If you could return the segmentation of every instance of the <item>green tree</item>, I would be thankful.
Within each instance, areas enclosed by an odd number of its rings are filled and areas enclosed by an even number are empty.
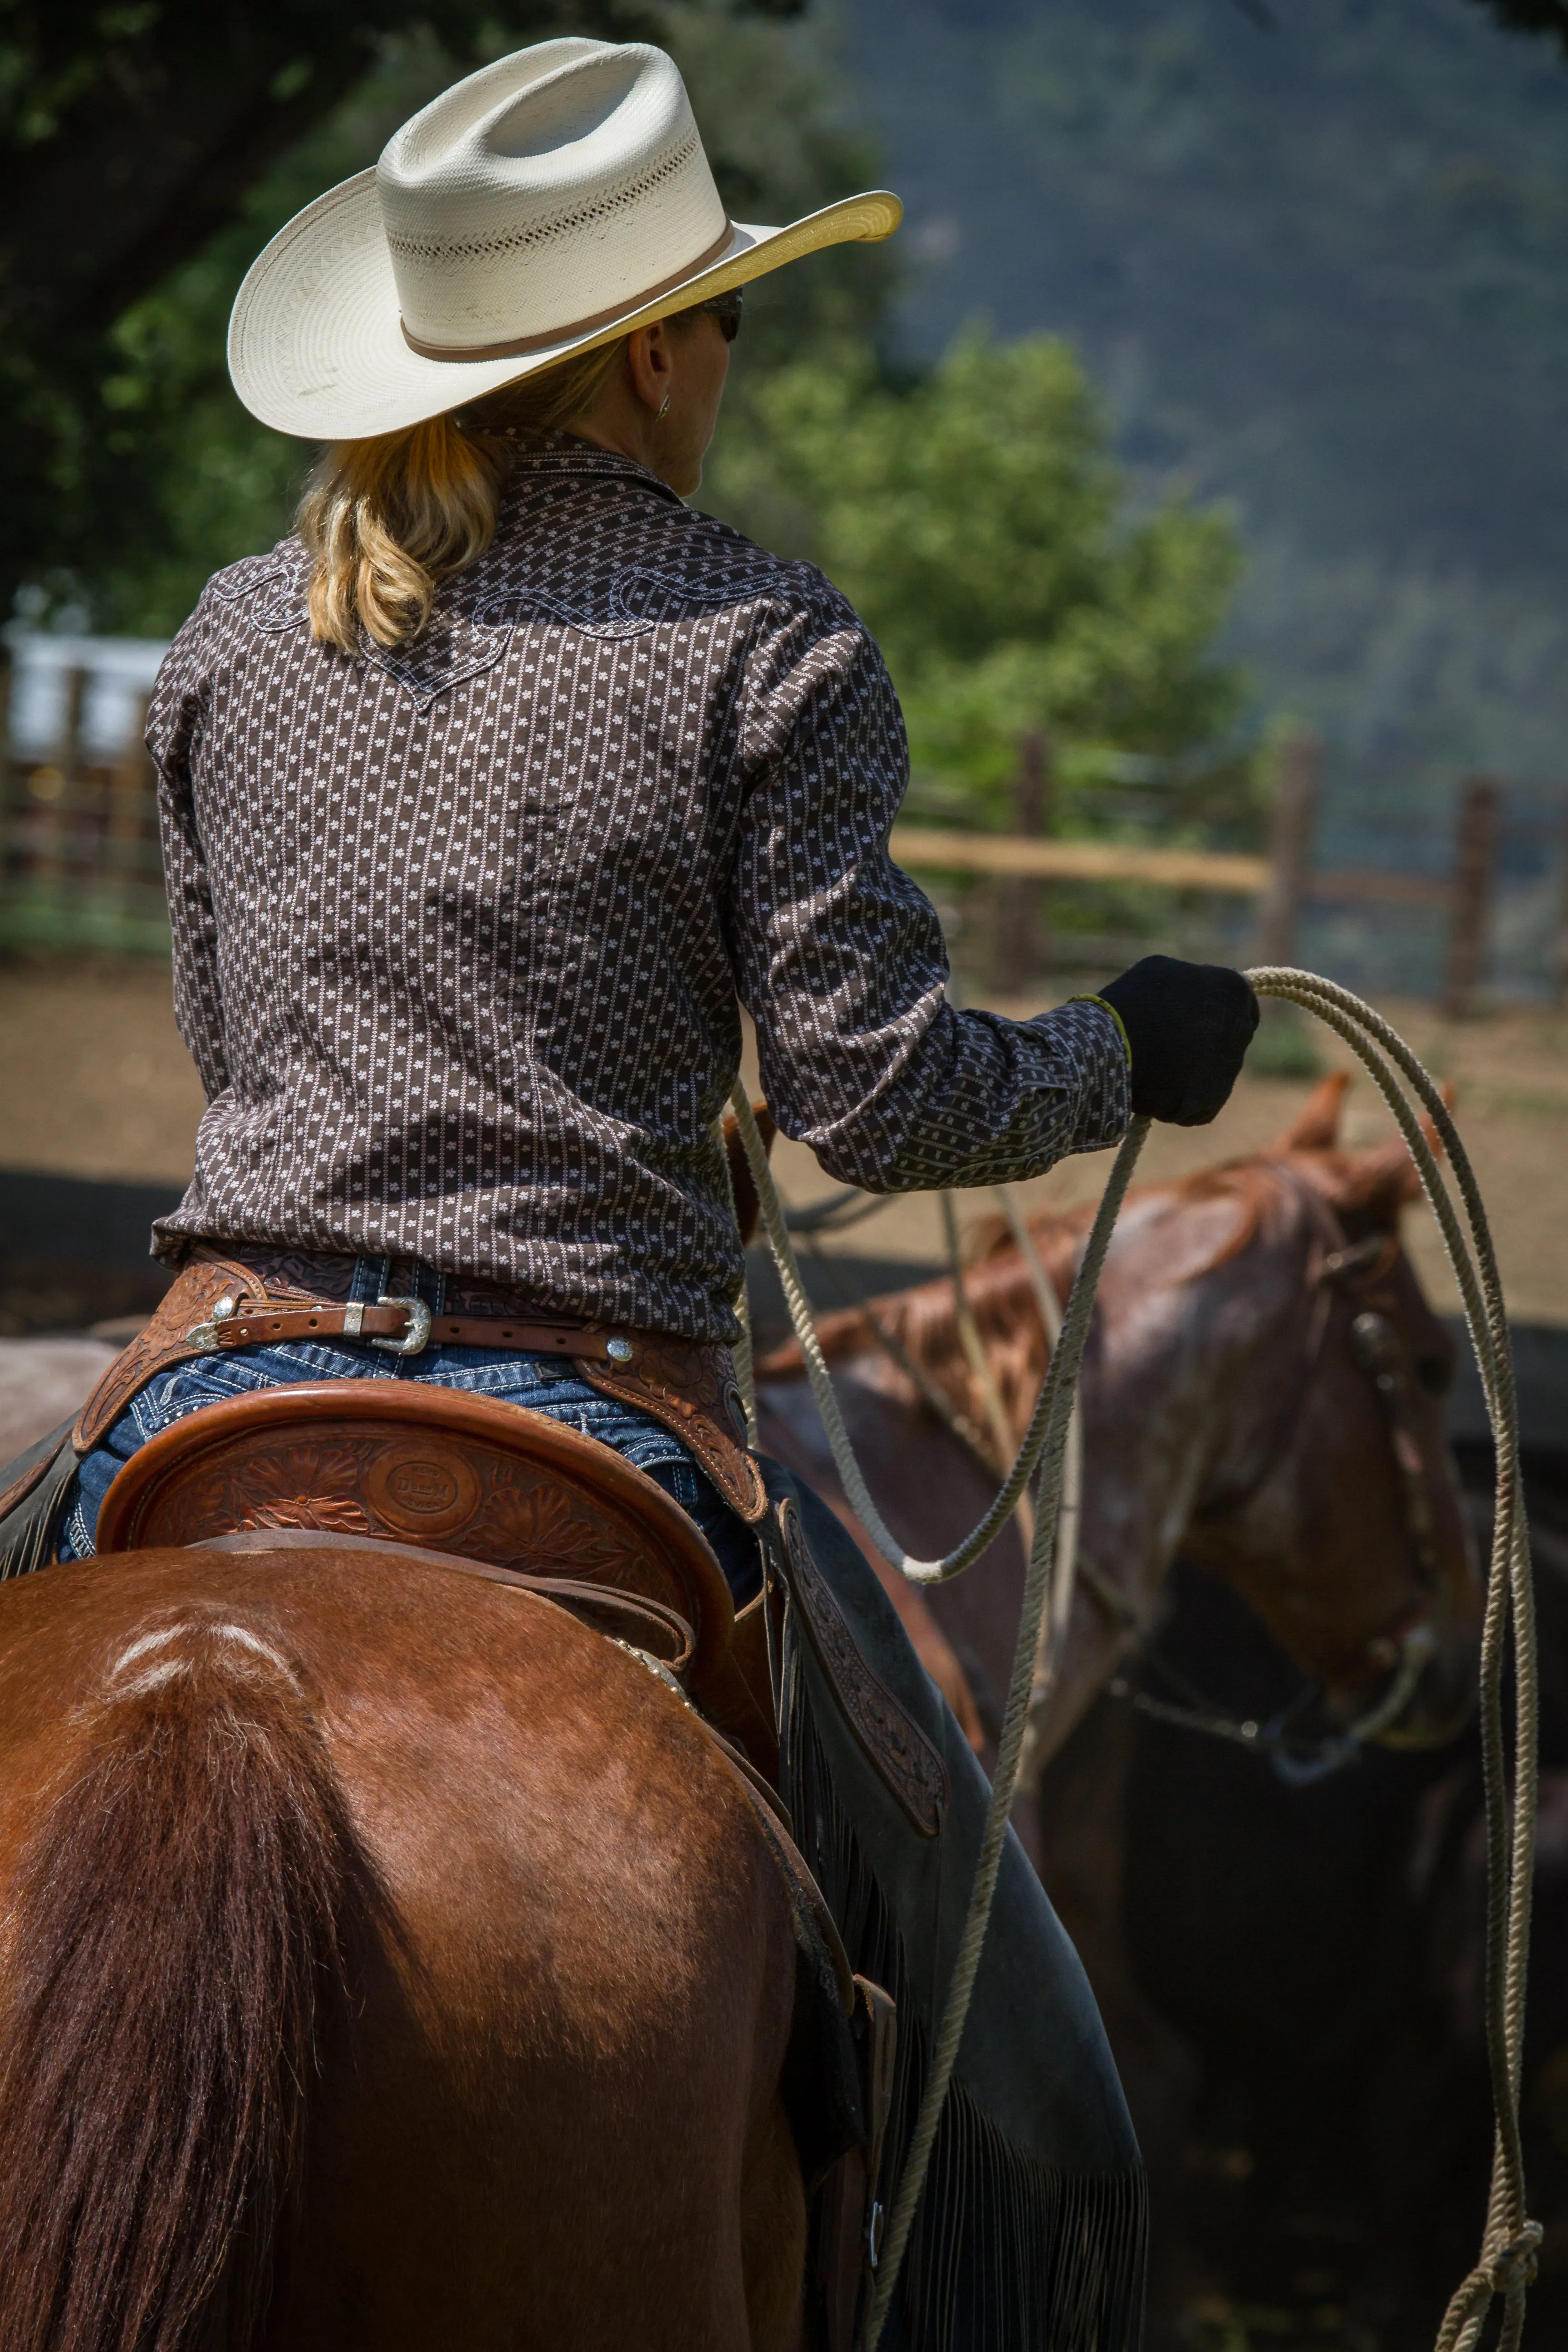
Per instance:
[[[283,530],[313,449],[258,425],[234,398],[224,362],[226,318],[244,269],[275,230],[321,190],[372,163],[395,127],[483,55],[502,54],[518,40],[510,22],[490,25],[474,53],[456,55],[423,27],[384,38],[373,68],[308,133],[272,162],[238,201],[235,215],[95,340],[77,373],[62,367],[34,387],[48,425],[38,476],[0,537],[34,603],[82,606],[97,627],[161,635],[178,625],[215,568],[269,543]],[[624,22],[612,5],[592,22],[658,37],[680,62],[727,205],[736,218],[784,220],[868,183],[875,167],[850,120],[827,27],[788,8],[751,9],[724,0],[686,0]],[[753,289],[737,362],[737,388],[770,365],[880,317],[892,282],[887,256],[864,247],[827,253]]]
[[[1236,719],[1241,682],[1212,652],[1238,575],[1238,545],[1227,522],[1174,498],[1132,520],[1093,398],[1075,354],[1062,342],[1039,337],[1005,345],[976,331],[960,339],[929,376],[902,386],[879,381],[868,356],[845,352],[773,372],[752,395],[753,428],[723,448],[718,483],[721,504],[773,539],[818,560],[868,621],[885,649],[910,721],[919,792],[961,795],[970,817],[1002,823],[1021,733],[1041,730],[1058,740],[1066,775],[1084,786],[1127,782],[1129,753],[1189,788],[1196,778],[1235,799],[1235,761],[1203,757]]]
[[[220,232],[277,159],[325,121],[398,41],[410,37],[460,61],[570,28],[634,38],[647,34],[651,17],[635,0],[9,0],[0,6],[0,613],[21,583],[66,568],[88,576],[119,541],[157,537],[157,494],[103,391],[120,371],[108,340],[115,322]]]

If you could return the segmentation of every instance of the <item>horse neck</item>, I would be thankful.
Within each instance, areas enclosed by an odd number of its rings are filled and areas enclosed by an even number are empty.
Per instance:
[[[1134,1224],[1108,1264],[1083,1389],[1087,1466],[1080,1550],[1092,1574],[1119,1594],[1132,1622],[1145,1625],[1194,1513],[1263,1458],[1300,1377],[1310,1309],[1303,1270],[1310,1223],[1310,1208],[1289,1189],[1272,1189],[1261,1205],[1236,1197],[1236,1214],[1258,1220],[1240,1248],[1206,1264],[1174,1228],[1190,1205],[1177,1196],[1140,1232]],[[1201,1204],[1212,1229],[1218,1200]]]

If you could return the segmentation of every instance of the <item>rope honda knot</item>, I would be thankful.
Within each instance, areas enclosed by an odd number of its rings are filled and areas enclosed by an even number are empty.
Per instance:
[[[1505,2295],[1516,2288],[1527,2288],[1534,2283],[1538,2268],[1538,2255],[1544,2233],[1542,2223],[1527,2220],[1513,2237],[1487,2259],[1482,2267],[1488,2283],[1495,2295]]]

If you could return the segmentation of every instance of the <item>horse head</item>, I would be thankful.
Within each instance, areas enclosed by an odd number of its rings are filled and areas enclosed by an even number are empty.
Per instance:
[[[1265,1154],[1210,1179],[1216,1198],[1230,1192],[1240,1214],[1219,1260],[1254,1291],[1247,1379],[1231,1389],[1235,1408],[1210,1446],[1182,1541],[1183,1553],[1226,1579],[1320,1686],[1330,1721],[1391,1744],[1435,1744],[1454,1733],[1472,1701],[1482,1596],[1447,1436],[1444,1404],[1456,1370],[1456,1346],[1428,1305],[1401,1241],[1402,1211],[1419,1195],[1419,1181],[1402,1139],[1356,1154],[1339,1141],[1346,1077],[1335,1074],[1317,1088],[1301,1115]],[[1205,1286],[1207,1313],[1235,1311],[1225,1281]]]
[[[1344,1080],[1321,1086],[1291,1129],[1265,1152],[1130,1194],[1106,1261],[1083,1364],[1085,1473],[1075,1601],[1034,1750],[1040,1763],[1058,1749],[1130,1650],[1157,1636],[1164,1577],[1179,1553],[1229,1581],[1318,1687],[1329,1748],[1355,1736],[1435,1742],[1460,1721],[1473,1695],[1479,1592],[1443,1423],[1456,1353],[1400,1245],[1399,1221],[1418,1183],[1402,1143],[1354,1154],[1338,1143]],[[960,1539],[979,1514],[1027,1423],[1048,1354],[1032,1276],[1004,1219],[980,1228],[964,1279],[974,1348],[965,1343],[952,1280],[936,1280],[823,1318],[820,1329],[854,1444],[900,1538],[929,1549]],[[972,1577],[926,1595],[885,1576],[922,1656],[983,1749],[1009,1669],[1023,1561],[1016,1527],[1006,1532]],[[817,1483],[854,1528],[792,1344],[762,1363],[764,1444]],[[1082,1210],[1032,1219],[1031,1241],[1064,1302],[1091,1213]]]

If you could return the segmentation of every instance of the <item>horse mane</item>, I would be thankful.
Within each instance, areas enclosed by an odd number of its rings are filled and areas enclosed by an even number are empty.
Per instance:
[[[1033,1276],[1004,1217],[998,1213],[977,1223],[965,1252],[964,1293],[980,1330],[993,1343],[1015,1334],[1021,1326],[1038,1331]],[[943,1275],[907,1290],[868,1301],[871,1313],[922,1371],[940,1381],[963,1359],[956,1296],[951,1278]],[[1256,1237],[1269,1204],[1280,1196],[1276,1163],[1256,1155],[1134,1192],[1131,1200],[1163,1192],[1177,1201],[1238,1200],[1244,1211],[1235,1229],[1209,1258],[1184,1276],[1194,1281],[1243,1253]],[[1063,1212],[1048,1211],[1028,1220],[1028,1232],[1064,1303],[1070,1282],[1071,1252],[1093,1215],[1091,1205]],[[851,1307],[819,1318],[818,1335],[828,1361],[842,1360],[877,1343],[865,1309]],[[757,1370],[764,1376],[787,1375],[804,1369],[799,1345],[793,1339],[760,1360]]]
[[[268,2297],[275,2242],[291,2184],[321,1989],[339,1980],[341,1899],[351,1838],[321,1742],[289,1664],[243,1627],[185,1621],[133,1646],[73,1732],[82,1762],[41,1815],[11,1889],[7,2010],[0,2027],[0,2340],[9,2352],[181,2352],[195,2342],[229,2352],[250,2346]]]
[[[865,1353],[886,1336],[914,1370],[917,1384],[940,1390],[972,1435],[991,1430],[985,1444],[994,1448],[997,1397],[1016,1435],[1022,1429],[1044,1371],[1047,1351],[1029,1269],[1004,1217],[993,1216],[977,1225],[967,1250],[964,1291],[990,1366],[989,1393],[968,1359],[952,1282],[946,1276],[824,1317],[817,1330],[829,1362]],[[1270,1207],[1296,1196],[1303,1185],[1331,1207],[1352,1243],[1371,1232],[1396,1232],[1402,1209],[1421,1189],[1408,1152],[1399,1136],[1360,1154],[1341,1149],[1339,1136],[1349,1073],[1336,1070],[1321,1080],[1290,1126],[1263,1150],[1135,1192],[1132,1200],[1163,1193],[1174,1207],[1222,1199],[1238,1202],[1241,1214],[1215,1252],[1182,1275],[1191,1284],[1244,1255],[1255,1244]],[[1088,1206],[1033,1217],[1027,1229],[1064,1304],[1070,1285],[1074,1248],[1094,1213]],[[757,1369],[764,1376],[790,1377],[805,1369],[799,1345],[792,1340],[763,1359]]]

